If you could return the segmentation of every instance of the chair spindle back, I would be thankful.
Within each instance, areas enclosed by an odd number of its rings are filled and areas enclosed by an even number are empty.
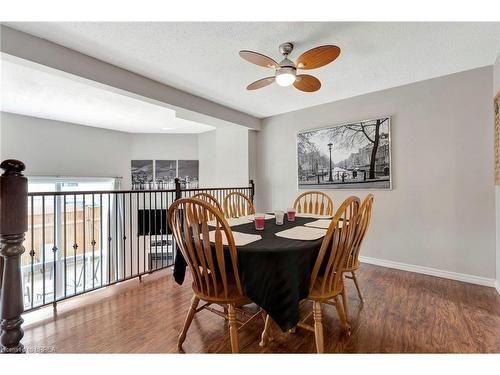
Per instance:
[[[223,214],[223,210],[220,204],[216,198],[212,195],[203,191],[192,196],[191,198],[195,198],[200,199],[214,206]],[[215,216],[211,213],[209,213],[209,220],[214,220]]]
[[[359,256],[361,244],[364,238],[370,223],[371,219],[371,215],[374,198],[374,195],[370,193],[365,198],[360,206],[356,221],[356,225],[357,229],[356,231],[354,243],[352,248],[346,259],[346,269],[351,269],[359,267]]]
[[[227,218],[235,218],[243,216],[250,215],[255,213],[255,209],[252,202],[249,197],[242,193],[238,192],[232,192],[225,196],[223,204],[224,214]]]
[[[308,191],[299,195],[295,200],[293,206],[296,209],[298,213],[306,213],[324,215],[333,215],[333,202],[331,198],[326,194],[322,192],[318,191]]]
[[[332,293],[337,289],[340,282],[342,282],[342,271],[344,267],[345,259],[354,244],[356,229],[356,217],[358,213],[360,199],[354,196],[349,196],[342,204],[336,212],[333,218],[325,236],[312,272],[311,281],[311,290],[317,281],[321,281],[321,288],[320,293],[325,296]]]
[[[195,198],[184,198],[176,201],[172,204],[168,212],[168,222],[178,246],[191,271],[193,279],[193,288],[195,293],[212,298],[227,299],[230,292],[230,286],[236,286],[238,294],[243,295],[239,274],[236,247],[231,229],[224,217],[214,206],[202,200]],[[208,223],[211,214],[215,219],[214,227],[209,228]],[[214,245],[210,242],[210,234],[213,230]],[[223,239],[226,239],[228,252],[224,250]]]

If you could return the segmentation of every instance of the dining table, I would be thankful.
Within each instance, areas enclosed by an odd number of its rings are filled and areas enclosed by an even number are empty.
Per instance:
[[[269,315],[284,332],[296,326],[299,321],[300,302],[308,296],[312,271],[325,234],[319,238],[305,240],[281,237],[279,232],[317,221],[319,217],[312,215],[297,215],[294,221],[288,221],[286,215],[282,225],[277,225],[273,216],[269,215],[265,221],[264,230],[256,230],[253,221],[241,223],[231,226],[231,231],[248,234],[258,235],[262,238],[242,246],[236,246],[238,259],[238,264],[242,286],[246,295]],[[180,251],[176,249],[173,274],[176,282],[181,285],[184,280],[187,265]]]

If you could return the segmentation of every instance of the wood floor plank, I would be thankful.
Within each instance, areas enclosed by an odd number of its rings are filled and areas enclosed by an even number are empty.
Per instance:
[[[363,264],[357,275],[366,301],[363,305],[359,300],[353,282],[347,279],[350,319],[352,327],[352,336],[346,336],[340,326],[340,322],[333,306],[324,306],[325,352],[334,353],[500,353],[500,297],[494,289],[440,278]],[[192,293],[188,279],[183,286],[176,285],[169,269],[143,278],[142,282],[133,280],[59,303],[57,313],[49,307],[25,315],[24,336],[23,342],[29,351],[37,351],[41,346],[60,353],[177,353],[177,339],[190,304]],[[263,327],[262,319],[257,319],[239,333],[240,353],[316,353],[313,333],[298,328],[295,334],[275,332],[273,341],[264,349],[258,345]],[[184,347],[186,353],[230,353],[229,327],[223,319],[205,310],[196,315],[188,332]]]

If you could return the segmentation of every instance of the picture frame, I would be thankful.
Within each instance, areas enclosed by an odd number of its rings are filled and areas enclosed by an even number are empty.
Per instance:
[[[345,122],[320,128],[306,129],[298,132],[296,141],[297,151],[297,189],[322,190],[326,189],[339,190],[392,190],[393,185],[391,127],[391,116],[387,115],[364,120]]]

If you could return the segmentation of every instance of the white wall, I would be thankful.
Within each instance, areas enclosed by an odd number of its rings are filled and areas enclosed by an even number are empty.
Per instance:
[[[120,132],[37,118],[1,112],[0,116],[1,146],[1,159],[13,158],[23,161],[26,165],[26,175],[89,177],[123,177],[123,186],[130,186],[130,156],[131,140],[128,133]]]
[[[487,278],[490,283],[495,277],[495,197],[493,183],[493,117],[491,109],[492,70],[490,66],[309,108],[265,119],[258,135],[257,159],[257,205],[261,211],[289,207],[297,193],[296,135],[299,130],[321,127],[386,115],[392,116],[392,168],[394,190],[390,191],[376,191],[372,223],[365,242],[362,256]],[[364,197],[366,191],[330,191],[337,207],[346,196],[353,194]]]
[[[199,145],[200,173],[200,185],[207,187],[212,187],[223,186],[228,187],[243,186],[247,186],[249,181],[249,132],[253,132],[241,127],[236,126],[231,128],[221,127],[216,130],[200,134],[198,141]]]
[[[198,159],[198,134],[134,134],[108,130],[86,126],[1,112],[0,122],[1,152],[0,159],[13,158],[21,160],[27,165],[26,175],[97,177],[123,177],[122,188],[126,189],[130,188],[130,160],[135,159]]]
[[[209,187],[217,186],[216,161],[216,131],[210,131],[199,134],[198,139],[198,143],[199,167],[200,167],[199,174],[199,180],[200,186]]]
[[[249,179],[251,179],[255,180],[257,177],[257,161],[255,157],[252,155],[256,155],[257,149],[257,143],[258,131],[249,131],[248,134],[248,146],[249,160],[248,169]]]
[[[207,187],[245,186],[248,184],[249,166],[248,150],[249,145],[248,130],[242,127],[221,127],[216,130],[199,134],[133,134],[14,114],[1,112],[0,123],[0,159],[13,158],[21,160],[27,164],[26,175],[108,177],[123,177],[122,188],[127,190],[130,186],[130,161],[134,159],[146,159],[167,160],[171,159],[200,160],[200,186]]]
[[[131,134],[131,159],[138,159],[171,160],[194,160],[198,159],[198,135],[194,134]]]
[[[499,53],[494,64],[494,95],[496,95],[500,89],[500,53]]]
[[[248,168],[249,164],[248,159],[249,155],[248,150],[248,136],[249,130],[243,128],[235,127],[234,128],[222,129],[218,128],[216,131],[217,155],[216,153],[217,176],[217,184],[220,186],[247,186],[249,181],[248,175]]]

